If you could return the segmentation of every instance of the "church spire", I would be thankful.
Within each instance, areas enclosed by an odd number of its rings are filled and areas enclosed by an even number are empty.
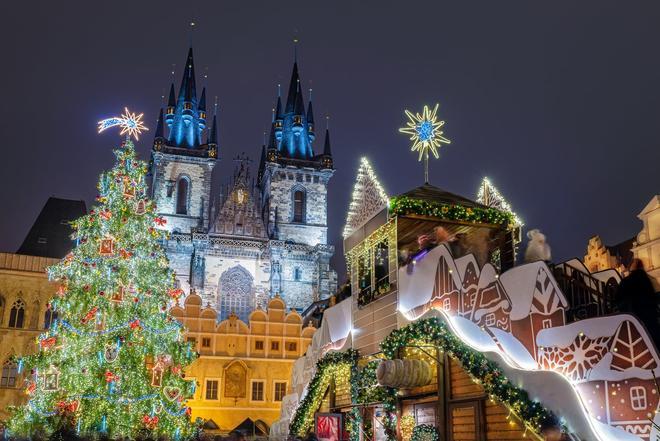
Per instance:
[[[155,133],[155,142],[162,141],[164,138],[163,114],[163,109],[161,106],[160,110],[159,115],[157,122],[157,125]]]
[[[310,98],[308,106],[307,115],[307,123],[310,140],[313,142],[315,140],[314,119],[312,101],[311,97],[312,93],[312,89],[310,89]]]
[[[189,49],[179,92],[178,98],[179,102],[191,102],[196,99],[196,90],[193,52],[192,45]]]
[[[298,93],[299,85],[300,81],[297,62],[294,62],[294,64],[286,103],[285,113],[289,113],[294,111],[296,100]]]
[[[174,87],[174,83],[171,83],[168,100],[167,107],[166,116],[166,123],[170,129],[174,120],[174,116],[176,105],[176,100]]]

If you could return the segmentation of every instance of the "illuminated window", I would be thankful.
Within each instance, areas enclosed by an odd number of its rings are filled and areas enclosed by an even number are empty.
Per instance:
[[[443,299],[443,309],[447,310],[448,312],[451,308],[451,300],[449,297],[445,297],[447,298]]]
[[[389,248],[387,238],[377,244],[374,248],[374,270],[376,290],[381,294],[387,292],[389,289],[389,257],[388,252]]]
[[[635,386],[630,389],[630,395],[631,405],[633,410],[643,410],[647,408],[647,402],[646,389],[641,386]]]
[[[253,380],[252,382],[251,399],[253,401],[264,401],[264,382],[260,380]]]
[[[10,311],[9,326],[11,328],[23,328],[24,320],[25,308],[25,304],[20,298],[14,302]]]
[[[8,360],[4,364],[2,370],[2,375],[0,381],[0,387],[11,388],[16,387],[17,378],[18,372],[16,363]]]
[[[176,213],[184,215],[188,214],[188,203],[189,183],[188,178],[182,177],[178,180],[177,187]]]
[[[278,402],[281,401],[286,394],[287,383],[285,382],[275,382],[274,385],[274,401]]]
[[[255,342],[255,350],[263,350],[264,348],[264,342],[260,340],[256,341]]]
[[[207,348],[211,346],[211,339],[207,337],[203,337],[205,338],[202,338],[202,347],[203,347]]]
[[[496,321],[495,316],[493,313],[489,314],[485,317],[485,325],[488,326],[494,326]]]
[[[297,351],[297,343],[295,342],[288,342],[287,345],[287,350],[290,351]]]
[[[272,341],[271,344],[271,350],[276,351],[280,350],[279,349],[279,342],[277,341]]]
[[[218,380],[207,380],[206,383],[206,389],[205,398],[208,400],[217,400],[218,398]]]
[[[294,203],[293,212],[293,222],[301,223],[305,221],[305,194],[303,190],[296,190],[293,195],[293,205]]]
[[[53,323],[57,320],[58,316],[57,312],[49,308],[49,309],[46,310],[45,314],[44,325],[44,329],[50,329]]]
[[[192,103],[188,102],[185,102],[184,105],[184,109],[187,110],[191,110],[192,108]]]

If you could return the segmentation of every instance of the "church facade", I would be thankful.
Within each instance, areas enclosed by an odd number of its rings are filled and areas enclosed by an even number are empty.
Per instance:
[[[329,134],[326,130],[322,153],[315,155],[316,128],[311,100],[305,105],[297,64],[294,64],[286,101],[278,96],[267,145],[262,146],[257,174],[252,175],[247,157],[237,158],[238,165],[227,185],[215,187],[210,176],[220,156],[216,112],[208,122],[205,88],[197,95],[192,47],[188,54],[178,95],[172,83],[166,109],[161,109],[155,135],[150,166],[152,181],[152,196],[170,234],[165,246],[180,287],[201,297],[203,304],[216,308],[221,321],[234,313],[244,321],[256,307],[266,308],[269,299],[279,294],[291,309],[302,310],[314,301],[327,297],[336,290],[336,273],[329,265],[335,249],[327,241],[327,196],[328,184],[334,172]],[[221,194],[217,204],[211,203],[214,191]]]

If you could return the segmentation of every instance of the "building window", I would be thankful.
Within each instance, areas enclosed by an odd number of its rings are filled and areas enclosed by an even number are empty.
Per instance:
[[[305,221],[304,217],[305,211],[305,192],[302,190],[295,190],[293,196],[293,202],[294,206],[293,215],[293,222],[303,223]]]
[[[50,329],[50,328],[58,318],[58,313],[50,308],[46,310],[45,315],[44,325],[44,329]]]
[[[202,347],[207,348],[209,348],[211,345],[211,339],[207,337],[203,337],[205,338],[202,338]]]
[[[253,380],[252,383],[251,400],[254,401],[264,401],[264,382],[260,380]]]
[[[449,311],[451,308],[451,300],[449,297],[445,297],[447,298],[443,299],[443,309],[447,311]]]
[[[550,319],[544,319],[542,322],[542,327],[543,329],[547,329],[552,327],[552,320]]]
[[[279,342],[277,341],[272,341],[271,344],[271,350],[274,351],[278,351],[279,349]]]
[[[300,268],[296,267],[295,269],[294,267],[294,280],[296,281],[300,281],[302,277],[302,271]]]
[[[633,410],[643,410],[647,408],[647,404],[646,389],[641,386],[635,386],[630,389],[630,395],[631,405]]]
[[[17,375],[18,375],[17,366],[15,362],[7,360],[4,364],[2,370],[2,374],[0,382],[0,387],[8,388],[12,388],[16,387]]]
[[[218,398],[218,380],[206,380],[206,389],[205,398],[208,400],[217,400]]]
[[[377,243],[374,249],[374,262],[375,284],[377,293],[383,294],[389,291],[390,284],[389,283],[389,267],[388,244],[387,239]]]
[[[287,345],[287,350],[290,351],[297,351],[297,342],[288,342]]]
[[[188,201],[189,183],[188,178],[182,177],[178,179],[177,188],[176,214],[188,215]]]
[[[491,314],[493,313],[489,314],[485,317],[485,325],[488,326],[494,326],[496,321],[495,316],[495,314]]]
[[[286,382],[282,382],[276,381],[274,384],[274,401],[279,402],[283,400],[283,398],[286,394],[287,384]]]
[[[255,350],[263,350],[264,348],[264,342],[262,340],[258,340],[256,341],[255,342]]]
[[[25,304],[20,298],[14,302],[10,311],[9,326],[11,328],[23,328],[25,311]]]

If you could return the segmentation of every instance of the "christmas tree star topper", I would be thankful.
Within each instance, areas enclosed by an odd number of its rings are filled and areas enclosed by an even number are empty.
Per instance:
[[[418,113],[414,114],[408,110],[404,110],[409,120],[404,127],[399,129],[400,132],[410,135],[410,139],[412,142],[411,151],[419,151],[419,161],[425,160],[425,181],[428,182],[428,170],[429,150],[437,159],[439,155],[438,149],[444,144],[450,144],[450,140],[443,136],[443,132],[442,128],[446,122],[437,118],[437,111],[440,104],[436,104],[432,110],[425,105],[422,114]]]
[[[142,131],[148,131],[149,129],[143,124],[142,120],[143,114],[138,114],[129,111],[125,106],[125,113],[119,117],[113,117],[102,120],[98,122],[98,134],[109,128],[116,126],[118,126],[122,129],[120,135],[127,134],[127,138],[132,136],[137,140],[139,140],[139,136]]]

